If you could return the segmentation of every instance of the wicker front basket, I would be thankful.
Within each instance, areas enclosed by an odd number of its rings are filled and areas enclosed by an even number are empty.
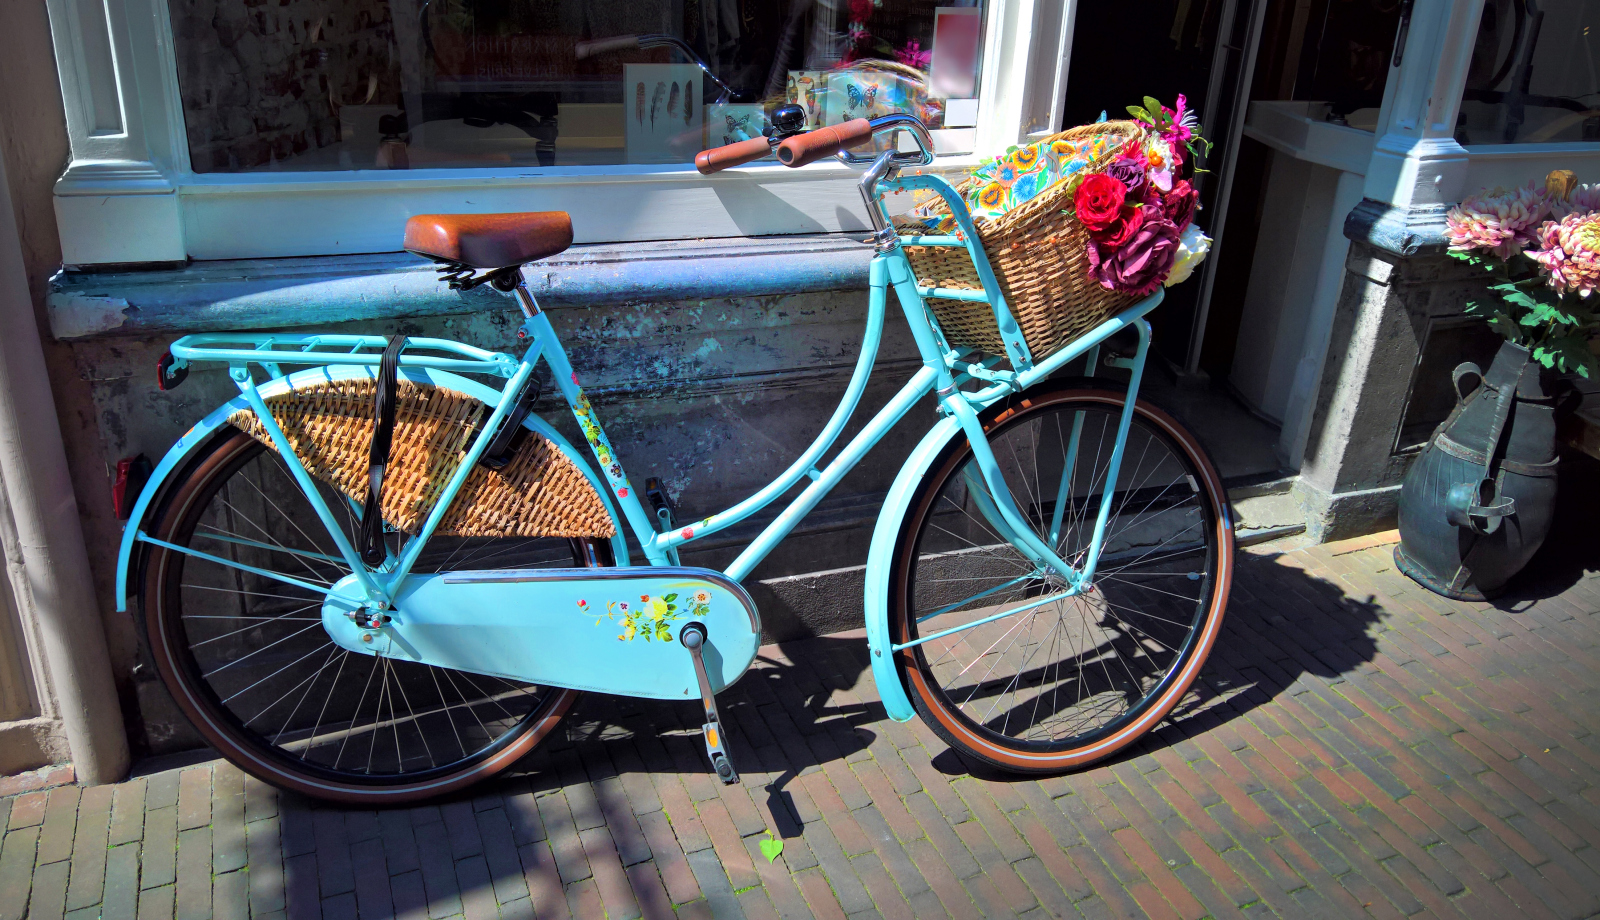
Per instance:
[[[1009,309],[1019,325],[1035,362],[1067,345],[1106,318],[1132,304],[1136,298],[1107,290],[1088,276],[1087,233],[1076,218],[1066,183],[1059,183],[994,220],[978,217],[973,222]],[[928,305],[951,345],[974,348],[990,354],[1004,354],[1004,345],[991,307],[985,303],[929,297]],[[964,247],[907,246],[904,250],[921,285],[957,289],[981,290],[978,273]],[[1135,121],[1111,121],[1077,127],[1049,137],[1048,141],[1081,139],[1104,133],[1131,139],[1143,136],[1143,128]],[[1086,165],[1084,172],[1099,172],[1120,152],[1121,144],[1112,144],[1101,158]],[[938,214],[949,212],[941,199],[928,210]],[[956,188],[964,195],[975,180],[969,179]],[[923,232],[905,224],[902,232]]]
[[[474,468],[436,532],[440,535],[474,537],[568,537],[609,538],[615,535],[614,523],[599,495],[581,470],[548,439],[528,431],[511,461],[501,469]],[[483,402],[453,390],[401,380],[393,442],[382,492],[384,521],[405,533],[415,534],[463,459],[478,425],[488,414]],[[309,473],[358,502],[366,501],[376,381],[369,377],[312,384],[266,400],[269,408]],[[230,416],[230,423],[276,450],[253,410],[242,410]]]

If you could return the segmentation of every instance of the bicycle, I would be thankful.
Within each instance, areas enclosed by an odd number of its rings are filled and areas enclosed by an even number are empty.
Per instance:
[[[950,747],[975,760],[1022,773],[1056,772],[1107,758],[1153,728],[1186,693],[1215,641],[1229,593],[1234,545],[1227,498],[1215,468],[1190,431],[1138,395],[1160,290],[1040,361],[1008,342],[1005,356],[951,347],[923,299],[936,296],[988,303],[1001,329],[1016,328],[959,194],[939,177],[902,174],[934,161],[928,129],[906,114],[804,132],[794,128],[701,154],[704,173],[772,154],[795,168],[832,154],[865,172],[859,186],[872,223],[869,312],[859,357],[839,405],[811,445],[775,480],[740,503],[696,522],[679,522],[665,494],[634,488],[549,321],[523,281],[521,266],[564,250],[573,239],[567,214],[428,215],[407,224],[407,248],[439,262],[446,282],[461,288],[487,283],[514,297],[523,314],[521,358],[442,339],[312,334],[207,333],[180,337],[159,362],[162,389],[178,385],[196,363],[224,364],[241,393],[188,431],[159,463],[133,509],[118,558],[118,609],[137,596],[155,664],[180,707],[222,755],[265,782],[344,802],[399,802],[439,794],[495,774],[541,743],[584,690],[664,700],[701,700],[706,755],[723,782],[738,782],[715,696],[748,670],[761,640],[759,612],[739,583],[900,418],[931,392],[940,414],[898,473],[873,530],[864,610],[871,669],[887,715],[902,722],[919,714]],[[893,288],[924,364],[832,460],[822,463],[858,406],[873,366]],[[746,519],[805,485],[724,572],[681,566],[678,548]],[[962,229],[956,236],[901,236],[889,218],[882,196],[904,189],[941,195]],[[914,278],[903,245],[963,247],[983,279],[983,291],[930,288]],[[587,442],[587,457],[531,408],[543,362]],[[1138,337],[1132,355],[1105,359],[1129,371],[1126,384],[1094,376],[1103,342],[1130,326]],[[858,157],[851,148],[904,132],[917,148]],[[1082,359],[1086,376],[1061,379],[1056,372]],[[633,565],[628,532],[645,559]]]

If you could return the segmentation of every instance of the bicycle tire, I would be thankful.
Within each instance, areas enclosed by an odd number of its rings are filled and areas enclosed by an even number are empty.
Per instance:
[[[936,734],[966,757],[1011,772],[1043,775],[1083,767],[1117,753],[1161,722],[1184,697],[1217,639],[1231,584],[1234,545],[1226,494],[1213,464],[1196,438],[1171,416],[1141,398],[1136,405],[1101,559],[1091,592],[1023,609],[1064,586],[1024,572],[1033,565],[967,507],[975,466],[967,439],[956,437],[928,468],[902,521],[890,577],[889,632],[896,646],[918,641],[932,620],[929,636],[958,625],[964,613],[973,627],[899,650],[894,663],[915,709]],[[1046,543],[1056,504],[1065,504],[1055,546],[1070,563],[1082,562],[1100,496],[1094,467],[1109,448],[1089,459],[1090,429],[1110,432],[1110,445],[1127,395],[1124,387],[1104,380],[1049,381],[988,408],[979,418],[1020,508]],[[1010,719],[1031,704],[1033,717],[1062,712],[1062,687],[1070,685],[1075,709],[1099,706],[1107,718],[1069,724],[1046,733],[1016,731]],[[1151,600],[1181,609],[1192,599],[1193,616],[1150,619]],[[1067,469],[1068,419],[1077,419],[1079,454]],[[1034,488],[1027,488],[1027,453],[1015,451],[1032,429]],[[1195,586],[1193,597],[1161,598],[1175,580]],[[1182,543],[1148,543],[1184,521]],[[1065,657],[1035,665],[1033,655],[1047,644]],[[951,529],[959,526],[979,535],[964,549]],[[1054,481],[1070,501],[1046,500],[1046,486]],[[1010,656],[1016,676],[989,678]],[[977,626],[975,621],[1004,611],[1009,603],[1020,611]],[[1122,674],[1114,673],[1110,657],[1128,651]],[[943,613],[953,595],[965,592],[972,596]],[[1153,562],[1187,572],[1142,570]],[[1059,462],[1054,444],[1039,446],[1051,434],[1062,446]],[[1168,458],[1151,458],[1154,448],[1165,448]],[[978,653],[991,632],[1001,637]]]
[[[353,653],[336,648],[322,629],[315,596],[273,580],[269,591],[256,590],[247,573],[149,543],[143,555],[140,607],[153,660],[174,700],[204,738],[229,761],[264,782],[326,800],[347,803],[398,804],[443,794],[493,776],[527,754],[551,734],[579,695],[578,691],[540,687],[518,688],[505,680],[373,656],[367,684],[380,668],[388,697],[395,769],[373,773],[373,757],[384,734],[382,694],[374,705],[365,773],[340,766],[347,744],[357,731],[367,692],[351,712],[338,755],[331,765],[314,759],[321,739],[338,728],[337,720],[324,728],[323,720],[346,685],[340,682]],[[277,454],[243,432],[227,427],[191,461],[151,518],[153,537],[178,546],[190,546],[203,520],[249,519],[229,496],[253,494],[239,479],[248,470],[275,466],[289,476]],[[277,693],[287,679],[269,674],[239,690],[244,679],[229,675],[226,686],[217,673],[244,660],[216,664],[231,646],[247,657],[264,655],[253,667],[270,667],[292,653],[316,663],[322,647],[331,650],[299,693],[300,700],[272,739],[251,726],[272,708],[248,718],[237,698]],[[302,524],[317,517],[281,507],[295,496],[310,509],[298,488],[272,492],[276,485],[263,479],[249,484],[287,523],[276,535],[261,524],[278,525],[264,514],[250,534],[285,548],[281,551],[252,550],[272,557],[291,556],[299,565],[296,574],[319,573],[319,580],[332,582],[344,563],[283,542],[294,530],[305,542],[316,543]],[[537,554],[553,556],[550,565],[614,565],[607,541],[548,541],[551,547],[520,548],[510,564],[520,565]],[[238,614],[228,619],[229,610],[185,615],[186,599],[210,591],[196,606],[211,611],[210,593],[230,591],[226,586],[186,583],[186,571],[194,582],[231,576]],[[458,740],[461,756],[439,764],[427,735],[440,727],[440,713]],[[430,764],[422,768],[396,709],[402,696]],[[432,677],[440,707],[416,713],[411,693],[425,687],[422,676]],[[274,597],[315,605],[310,616],[269,616]],[[320,716],[307,735],[301,705],[314,691],[321,702]],[[299,621],[296,634],[280,637],[264,630],[273,623]],[[323,493],[331,509],[357,514],[331,489]],[[207,523],[205,551],[223,553],[211,540],[229,538]],[[479,682],[499,681],[522,694],[513,698],[504,690],[484,691]],[[322,678],[334,660],[341,662],[330,683]],[[460,711],[472,716],[481,731],[475,732]],[[561,543],[569,543],[570,558],[561,558]],[[463,540],[450,558],[460,558]],[[446,685],[460,698],[452,703]],[[485,700],[506,717],[500,720]]]

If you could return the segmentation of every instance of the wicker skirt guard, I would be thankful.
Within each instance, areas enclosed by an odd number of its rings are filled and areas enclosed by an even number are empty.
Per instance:
[[[510,462],[502,470],[474,469],[436,531],[440,535],[474,537],[572,537],[609,538],[615,535],[614,522],[587,477],[554,443],[530,430]],[[403,532],[415,534],[463,459],[479,423],[488,416],[486,405],[460,392],[402,379],[398,385],[397,423],[383,490],[383,520]],[[371,377],[312,384],[266,400],[269,408],[309,473],[360,503],[366,496],[376,382]],[[276,449],[252,410],[242,410],[231,415],[231,424]]]

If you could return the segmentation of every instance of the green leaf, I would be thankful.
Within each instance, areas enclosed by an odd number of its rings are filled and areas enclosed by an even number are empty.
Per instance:
[[[1141,107],[1137,106],[1129,106],[1125,108],[1134,118],[1145,123],[1154,124],[1154,120],[1148,111]]]
[[[670,593],[662,597],[663,600],[669,602],[676,600],[679,595],[676,593]]]
[[[1144,106],[1150,112],[1163,114],[1161,103],[1153,97],[1145,96],[1143,99]]]
[[[780,839],[773,838],[769,833],[769,837],[759,840],[759,845],[762,853],[770,862],[774,861],[782,852],[784,847],[784,842]]]

